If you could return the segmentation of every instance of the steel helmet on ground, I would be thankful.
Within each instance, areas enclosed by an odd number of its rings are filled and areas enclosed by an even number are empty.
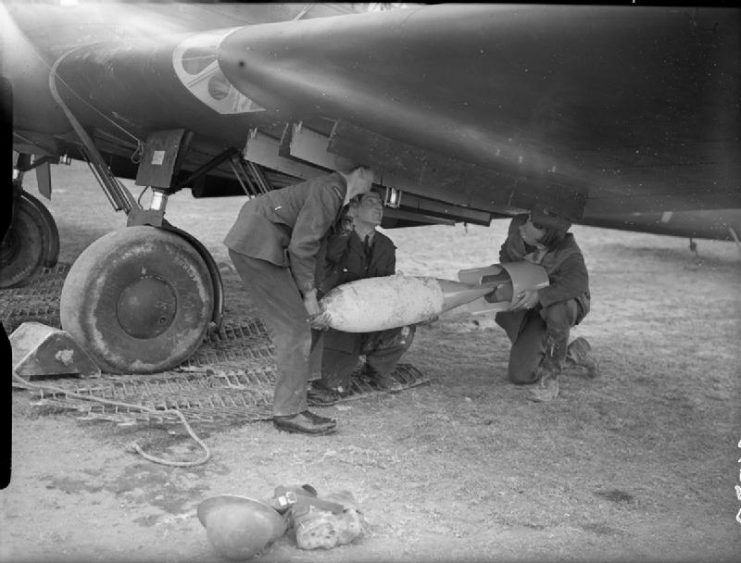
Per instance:
[[[197,509],[198,518],[206,529],[209,541],[218,552],[225,557],[235,560],[242,560],[250,558],[263,550],[287,531],[287,520],[273,508],[259,500],[235,495],[222,495],[207,499],[200,504]]]

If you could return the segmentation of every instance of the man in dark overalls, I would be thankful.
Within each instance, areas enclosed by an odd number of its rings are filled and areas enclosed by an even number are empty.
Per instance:
[[[307,409],[307,388],[311,373],[312,329],[326,329],[326,321],[317,299],[317,280],[315,274],[328,231],[339,219],[342,208],[350,199],[372,189],[373,171],[361,165],[346,173],[337,172],[257,196],[245,203],[224,242],[229,249],[229,254],[260,316],[269,328],[276,351],[275,361],[278,370],[273,402],[273,423],[278,429],[309,434],[326,434],[335,431],[336,421],[316,415]]]
[[[309,392],[309,403],[319,406],[331,404],[348,393],[351,382],[351,375],[358,364],[360,356],[366,356],[362,374],[379,388],[390,391],[400,386],[390,375],[401,357],[409,348],[413,340],[415,329],[413,325],[369,333],[348,333],[330,329],[323,335],[322,372],[321,380],[313,382]],[[341,227],[328,238],[324,277],[320,287],[320,293],[325,294],[338,285],[361,279],[394,275],[396,265],[395,246],[390,238],[376,230],[383,218],[383,204],[379,195],[373,191],[351,200]]]
[[[550,284],[544,288],[525,291],[514,297],[510,310],[496,314],[495,320],[506,332],[512,344],[508,368],[508,378],[515,384],[538,384],[532,391],[532,399],[539,402],[553,400],[558,394],[558,377],[568,356],[574,363],[586,367],[589,377],[597,376],[597,365],[588,354],[590,346],[582,336],[568,346],[570,329],[581,322],[590,310],[590,296],[588,274],[582,253],[569,229],[571,224],[565,217],[540,207],[529,214],[522,214],[512,218],[507,238],[501,247],[499,257],[501,263],[525,260],[541,265],[547,272]]]

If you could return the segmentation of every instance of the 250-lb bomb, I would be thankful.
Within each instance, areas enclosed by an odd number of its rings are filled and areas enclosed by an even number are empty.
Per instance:
[[[330,318],[329,324],[333,328],[344,332],[361,333],[383,330],[431,320],[443,312],[476,299],[492,291],[491,287],[473,287],[467,284],[430,277],[395,275],[357,280],[335,287],[321,301],[321,305]]]
[[[492,297],[493,302],[489,301],[498,310],[504,310],[508,308],[518,291],[532,287],[537,288],[548,285],[548,279],[542,267],[527,263],[523,266],[500,265],[459,271],[460,282],[430,277],[396,275],[363,279],[340,285],[330,291],[321,301],[321,306],[329,318],[329,326],[337,330],[354,333],[373,332],[428,321],[449,310],[463,305]]]

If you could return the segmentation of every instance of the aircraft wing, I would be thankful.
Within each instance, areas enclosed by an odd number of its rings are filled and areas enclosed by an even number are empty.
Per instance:
[[[478,223],[543,202],[585,222],[605,215],[741,207],[739,10],[613,6],[456,5],[425,6],[380,12],[258,23],[248,17],[249,5],[231,7],[247,21],[212,15],[178,25],[162,25],[163,33],[124,33],[125,20],[110,32],[98,21],[94,40],[77,39],[65,49],[48,47],[43,54],[63,102],[92,132],[122,173],[134,174],[128,158],[151,131],[183,128],[194,135],[182,166],[194,169],[225,148],[233,147],[269,171],[302,178],[345,162],[365,162],[377,168],[382,184],[402,191],[409,210]],[[71,138],[68,125],[55,109],[45,131],[59,144]],[[35,129],[33,101],[25,101],[16,126],[30,137]],[[216,195],[220,188],[204,185],[196,195]]]
[[[219,61],[228,79],[257,103],[297,116],[329,115],[338,123],[329,149],[341,155],[370,160],[402,186],[482,209],[517,204],[526,207],[535,199],[548,200],[577,209],[582,196],[589,212],[737,207],[741,197],[739,150],[739,13],[719,10],[476,5],[427,7],[405,12],[315,20],[298,25],[283,23],[239,30],[223,41]]]

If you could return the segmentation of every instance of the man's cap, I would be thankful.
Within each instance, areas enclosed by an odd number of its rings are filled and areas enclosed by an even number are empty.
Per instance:
[[[543,207],[535,207],[530,214],[530,219],[533,224],[543,227],[563,231],[568,231],[572,224],[564,215],[550,209]]]

